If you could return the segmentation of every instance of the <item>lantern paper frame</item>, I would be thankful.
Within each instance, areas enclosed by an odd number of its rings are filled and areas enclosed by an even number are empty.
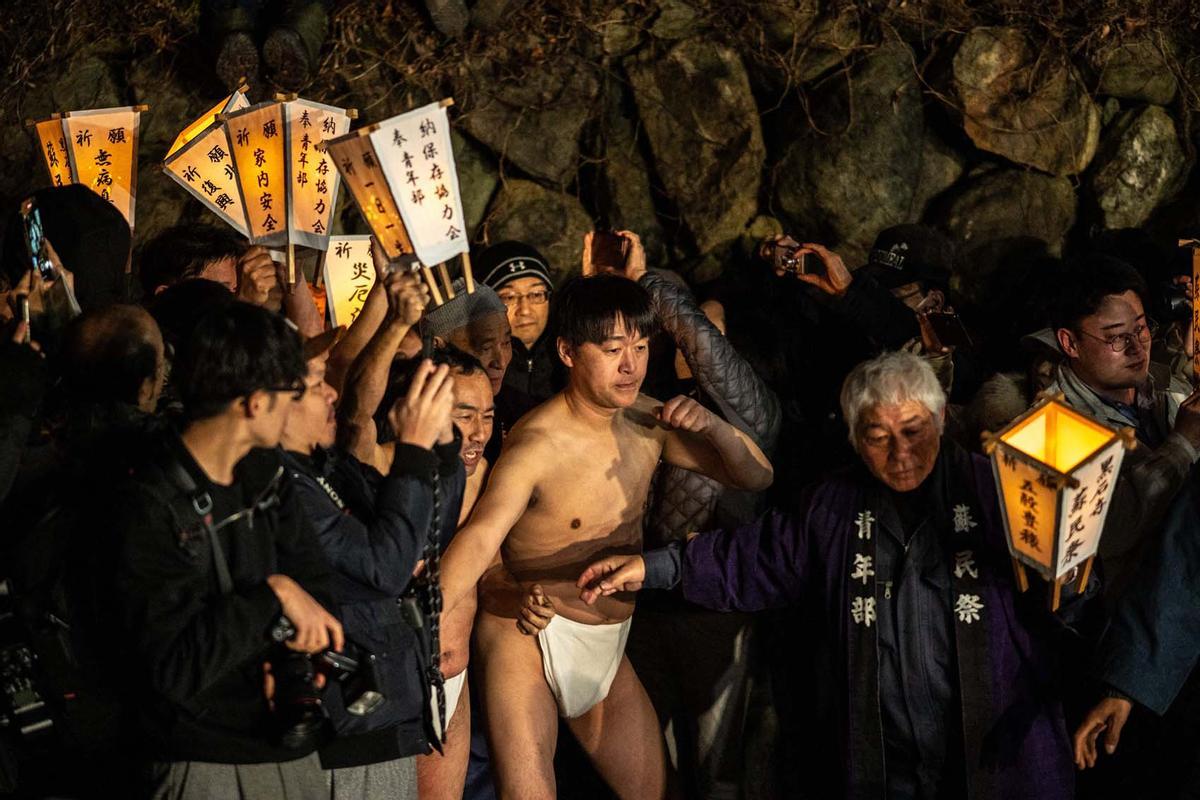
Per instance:
[[[60,112],[41,120],[29,120],[26,125],[33,127],[38,140],[41,159],[53,186],[62,186],[75,183],[85,185],[102,198],[106,190],[101,188],[100,177],[108,177],[109,196],[105,198],[122,214],[131,230],[135,230],[140,126],[140,115],[150,107],[144,104]],[[83,163],[79,150],[84,146],[76,143],[74,133],[87,133],[89,146],[91,142],[89,123],[102,117],[121,117],[122,138],[118,141],[110,138],[106,145],[113,151],[105,153],[106,142],[97,136],[98,157],[102,154],[109,158],[108,162]],[[50,162],[50,149],[59,163],[57,167]],[[116,128],[105,125],[110,136]]]
[[[1022,568],[1029,567],[1054,584],[1053,606],[1057,606],[1057,592],[1065,577],[1077,567],[1083,566],[1082,587],[1097,550],[1125,451],[1136,445],[1131,428],[1117,430],[1065,404],[1062,394],[1045,397],[997,434],[985,434],[985,451],[989,454],[1000,502],[1008,546],[1023,590],[1027,585]]]
[[[467,294],[475,289],[470,263],[469,248],[446,107],[454,104],[449,98],[413,110],[324,143],[360,211],[383,248],[389,263],[415,255],[437,306],[445,302],[431,271],[435,265],[441,278],[446,299],[453,299],[454,292],[446,263],[448,259],[461,254],[464,281]],[[433,136],[432,143],[441,149],[428,157],[435,160],[440,152],[444,164],[437,182],[453,186],[452,197],[437,199],[452,216],[449,224],[458,223],[460,242],[415,242],[411,233],[420,222],[407,207],[406,190],[416,177],[400,164],[407,154],[387,151],[394,141],[400,143],[399,127],[434,115],[438,121],[427,131],[419,121],[420,137]]]
[[[285,142],[288,187],[287,238],[289,242],[320,250],[327,250],[341,185],[341,172],[335,167],[328,170],[328,164],[332,164],[334,157],[319,146],[324,142],[346,135],[351,122],[358,117],[357,109],[336,107],[292,95],[276,95],[276,99],[284,104]],[[308,201],[307,190],[298,190],[300,176],[296,170],[303,139],[296,135],[302,120],[293,117],[298,112],[302,115],[304,111],[320,112],[326,120],[334,119],[335,131],[328,135],[322,130],[316,141],[311,142],[311,151],[327,162],[327,172],[323,176],[319,174],[320,164],[311,169],[320,176],[312,179],[314,185],[321,180],[326,180],[328,207],[321,216],[324,232],[318,233],[298,223],[297,212],[300,203]]]
[[[407,256],[415,256],[415,251],[370,137],[371,133],[379,128],[377,123],[320,143],[318,149],[328,152],[348,191],[377,240],[383,247],[387,260],[392,263],[403,260]]]
[[[229,165],[233,165],[232,149],[223,123],[219,116],[250,107],[245,94],[246,87],[242,87],[214,106],[179,133],[163,160],[164,171],[189,194],[197,199],[212,212],[244,236],[250,237],[244,204],[239,206],[237,215],[221,207],[197,187],[193,186],[182,173],[175,170],[177,164],[193,154],[194,149],[214,138],[223,144]],[[242,202],[238,193],[238,203]]]
[[[286,139],[286,119],[284,103],[268,100],[228,114],[218,114],[218,119],[224,124],[226,136],[230,144],[230,155],[234,174],[247,224],[247,236],[251,244],[272,247],[289,245],[287,222],[291,200]],[[265,195],[271,198],[269,206],[253,202]],[[267,135],[263,129],[267,123],[273,123],[274,135]],[[250,127],[238,128],[248,122]]]
[[[352,246],[367,242],[367,263],[371,270],[371,282],[365,287],[349,287],[356,290],[369,292],[379,278],[376,272],[371,251],[373,235],[367,234],[338,234],[329,237],[329,246],[322,255],[321,270],[326,291],[326,314],[329,319],[331,327],[348,326],[355,320],[352,319],[339,319],[337,311],[338,298],[334,294],[339,288],[339,280],[331,281],[330,266],[330,259],[336,257],[336,247],[343,242]]]

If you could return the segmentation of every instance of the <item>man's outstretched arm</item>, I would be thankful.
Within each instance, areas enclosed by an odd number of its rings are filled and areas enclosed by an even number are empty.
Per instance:
[[[582,573],[577,582],[581,599],[590,605],[600,597],[620,592],[670,588],[681,582],[685,600],[713,610],[751,612],[799,603],[809,572],[807,533],[801,519],[771,512],[741,527],[690,535],[686,543],[678,542],[642,554],[610,556],[594,562]]]
[[[456,534],[441,560],[440,575],[444,613],[449,613],[468,594],[491,564],[505,538],[527,508],[536,479],[531,475],[534,463],[528,447],[515,442],[505,449],[493,470],[486,489],[473,510],[469,523]]]
[[[761,491],[770,486],[773,479],[773,469],[767,457],[748,435],[726,422],[692,399],[680,396],[669,401],[656,411],[658,419],[671,429],[664,444],[663,457],[667,463],[702,474],[730,487],[750,491]]]

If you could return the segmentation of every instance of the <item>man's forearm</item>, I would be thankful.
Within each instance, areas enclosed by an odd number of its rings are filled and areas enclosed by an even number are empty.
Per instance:
[[[773,479],[773,469],[769,461],[749,436],[723,420],[715,420],[705,435],[707,441],[717,454],[726,470],[730,485],[736,488],[751,491],[760,491],[769,487]]]
[[[339,418],[349,424],[362,424],[374,415],[386,393],[389,370],[396,353],[410,326],[390,317],[385,320],[351,367],[347,376],[344,399],[339,410]]]
[[[304,277],[300,276],[296,284],[284,295],[283,302],[285,316],[295,324],[303,337],[311,337],[320,334],[324,329],[324,322],[316,307],[308,282]]]

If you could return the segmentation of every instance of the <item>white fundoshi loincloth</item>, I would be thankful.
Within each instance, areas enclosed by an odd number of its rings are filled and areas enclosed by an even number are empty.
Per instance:
[[[446,727],[448,728],[455,712],[466,680],[467,672],[466,669],[452,677],[444,679],[444,686],[446,717]],[[430,698],[433,717],[433,726],[439,738],[443,735],[439,722],[437,710],[436,690]]]
[[[542,657],[545,678],[556,699],[560,715],[565,718],[580,717],[606,697],[622,660],[626,641],[631,623],[630,618],[620,623],[591,625],[575,622],[560,615],[553,617],[546,628],[539,632],[537,637]]]

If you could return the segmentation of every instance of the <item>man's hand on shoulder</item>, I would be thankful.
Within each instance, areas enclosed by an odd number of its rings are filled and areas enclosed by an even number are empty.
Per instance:
[[[620,592],[634,592],[640,590],[645,578],[645,563],[642,555],[615,555],[592,563],[577,580],[577,586],[580,590],[580,597],[587,605],[593,605],[601,596],[608,596]]]

